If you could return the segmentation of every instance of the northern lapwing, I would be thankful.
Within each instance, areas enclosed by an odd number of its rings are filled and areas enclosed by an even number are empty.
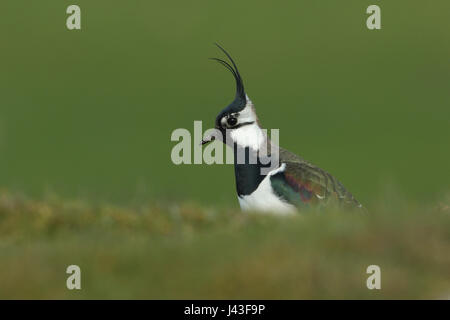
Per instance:
[[[267,161],[262,161],[262,157],[270,156],[271,142],[266,133],[262,128],[255,111],[255,107],[245,92],[242,78],[235,63],[231,57],[220,45],[216,44],[219,49],[227,56],[231,63],[217,58],[211,58],[226,67],[234,76],[236,83],[236,95],[234,101],[221,111],[215,119],[215,128],[221,133],[222,141],[234,149],[234,164],[237,194],[240,205],[243,210],[282,212],[292,212],[305,207],[328,205],[332,203],[357,208],[361,206],[357,200],[345,189],[343,185],[330,174],[300,157],[288,151],[278,147],[278,162],[272,170],[263,174],[261,169],[267,166]],[[212,141],[216,137],[208,137],[202,140],[202,145]],[[239,152],[245,156],[238,161]],[[256,157],[256,161],[249,161],[252,155]]]

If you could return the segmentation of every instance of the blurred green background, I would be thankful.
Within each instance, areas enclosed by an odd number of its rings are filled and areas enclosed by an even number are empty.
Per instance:
[[[221,54],[212,44],[220,42],[235,58],[264,128],[280,128],[280,144],[332,173],[365,204],[388,183],[395,182],[408,197],[428,201],[449,188],[450,139],[450,25],[448,17],[450,2],[445,0],[427,1],[291,1],[280,3],[269,1],[103,1],[44,1],[2,0],[0,4],[0,65],[0,187],[38,197],[49,191],[68,197],[83,197],[118,202],[154,199],[179,200],[190,199],[199,203],[237,206],[232,166],[228,165],[173,165],[170,159],[171,148],[177,143],[169,141],[172,131],[177,128],[193,129],[193,120],[204,120],[204,130],[212,126],[216,114],[234,98],[234,84],[231,76],[224,68],[206,59]],[[66,7],[71,4],[80,5],[82,12],[82,31],[66,30]],[[375,3],[381,7],[382,30],[372,32],[366,28],[366,7]]]

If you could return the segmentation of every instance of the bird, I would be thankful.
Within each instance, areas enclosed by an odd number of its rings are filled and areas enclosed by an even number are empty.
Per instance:
[[[334,177],[329,173],[299,156],[289,151],[277,146],[278,163],[268,168],[267,159],[271,157],[274,144],[263,129],[257,116],[255,107],[245,91],[243,80],[234,61],[228,52],[220,44],[214,43],[225,55],[229,61],[217,58],[209,58],[219,63],[231,72],[236,82],[236,94],[234,99],[230,104],[220,111],[215,120],[215,129],[219,132],[223,142],[233,148],[234,154],[234,169],[237,195],[240,206],[243,211],[266,211],[278,213],[289,213],[298,212],[310,208],[321,208],[333,205],[351,209],[363,207],[348,190]],[[217,135],[205,137],[200,143],[204,145],[216,139]],[[264,168],[268,169],[263,173]]]

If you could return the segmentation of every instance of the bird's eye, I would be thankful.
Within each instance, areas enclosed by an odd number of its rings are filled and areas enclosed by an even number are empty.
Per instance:
[[[232,127],[236,125],[237,123],[237,119],[235,117],[231,117],[227,119],[227,121],[228,125]]]

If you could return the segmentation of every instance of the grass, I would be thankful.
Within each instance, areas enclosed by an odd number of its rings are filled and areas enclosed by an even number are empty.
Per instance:
[[[382,201],[366,215],[331,210],[323,213],[311,212],[283,218],[265,214],[247,213],[224,209],[202,208],[190,203],[169,205],[156,203],[124,207],[67,200],[52,196],[42,200],[34,200],[2,191],[0,197],[0,298],[73,299],[115,298],[160,299],[291,299],[354,298],[359,299],[450,298],[450,202],[448,197],[434,205],[427,206],[399,200]],[[80,265],[82,275],[82,290],[66,290],[66,267],[72,264]],[[366,285],[366,267],[373,264],[381,267],[381,290],[367,290]]]

